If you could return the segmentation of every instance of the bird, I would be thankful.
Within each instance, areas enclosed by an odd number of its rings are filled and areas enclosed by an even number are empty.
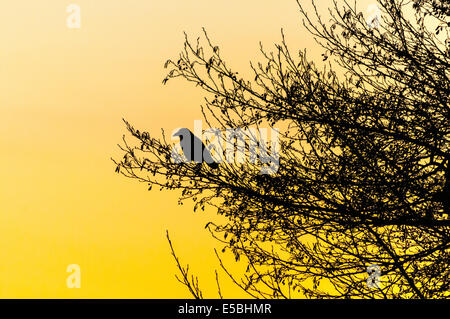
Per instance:
[[[189,129],[185,128],[180,128],[177,132],[173,134],[174,137],[178,136],[180,139],[180,144],[184,155],[189,162],[195,162],[200,163],[205,162],[210,168],[214,169],[218,168],[218,163],[214,161],[209,151],[200,139],[193,134]]]

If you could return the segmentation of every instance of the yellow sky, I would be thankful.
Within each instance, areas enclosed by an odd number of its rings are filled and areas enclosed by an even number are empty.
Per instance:
[[[258,44],[261,40],[267,48],[280,40],[280,28],[284,28],[292,49],[308,48],[311,56],[320,57],[320,51],[315,48],[311,36],[303,29],[295,0],[190,0],[94,0],[64,1],[60,0],[12,1],[1,0],[0,6],[0,143],[0,298],[182,298],[191,296],[174,278],[176,271],[165,237],[165,229],[169,230],[180,258],[197,274],[207,297],[216,297],[214,271],[218,266],[212,249],[217,246],[204,229],[205,223],[214,216],[213,211],[200,214],[192,212],[192,205],[177,206],[177,193],[147,191],[145,185],[114,174],[114,166],[110,159],[119,153],[116,146],[125,130],[121,118],[125,118],[138,127],[158,135],[161,127],[170,132],[177,127],[192,127],[194,119],[199,119],[203,93],[182,80],[161,84],[165,71],[162,64],[169,58],[175,58],[183,47],[183,30],[193,37],[199,36],[204,26],[234,70],[249,71],[249,60],[259,60]],[[66,288],[66,266],[77,263],[81,268],[81,289]],[[72,2],[81,7],[81,29],[68,29],[66,8]],[[228,297],[245,296],[223,277],[223,294]],[[325,11],[331,1],[321,0],[317,4]]]

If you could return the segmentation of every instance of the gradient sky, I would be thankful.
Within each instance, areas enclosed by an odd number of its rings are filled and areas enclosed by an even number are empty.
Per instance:
[[[206,297],[217,297],[213,270],[219,267],[212,249],[217,246],[203,227],[214,215],[214,211],[193,214],[191,204],[177,205],[178,192],[147,191],[145,185],[115,174],[111,158],[119,154],[117,145],[125,131],[121,118],[125,118],[139,128],[159,135],[161,127],[170,132],[177,127],[192,127],[194,119],[201,119],[200,107],[203,92],[182,80],[171,81],[164,87],[161,82],[165,75],[164,62],[169,58],[176,58],[182,48],[185,30],[193,39],[200,35],[204,26],[231,67],[243,74],[250,72],[249,62],[261,59],[258,50],[260,40],[268,49],[280,40],[280,29],[284,28],[288,43],[293,50],[307,48],[310,56],[319,60],[321,52],[301,24],[301,19],[295,0],[189,0],[94,0],[63,1],[59,0],[9,1],[1,0],[0,5],[0,183],[0,298],[183,298],[191,296],[173,277],[177,271],[165,237],[165,230],[169,230],[178,255],[198,276]],[[68,29],[66,8],[71,2],[81,6],[81,29]],[[68,264],[78,264],[81,268],[81,289],[68,289],[66,285]],[[222,274],[222,292],[227,297],[244,297]],[[324,13],[332,1],[319,0],[317,4]],[[231,269],[238,270],[246,266],[230,261]],[[364,8],[373,1],[357,1]]]

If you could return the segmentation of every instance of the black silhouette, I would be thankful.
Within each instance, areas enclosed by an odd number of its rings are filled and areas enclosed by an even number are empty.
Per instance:
[[[218,168],[218,163],[215,162],[211,155],[209,151],[200,139],[193,134],[189,129],[185,128],[181,128],[172,136],[179,136],[180,140],[180,144],[184,155],[189,162],[195,162],[200,163],[204,162],[210,167],[214,169]]]
[[[345,298],[450,298],[450,247],[449,192],[450,126],[449,121],[450,63],[449,14],[447,1],[422,0],[414,1],[415,14],[410,14],[410,3],[398,0],[380,0],[381,16],[378,28],[368,27],[364,13],[356,10],[357,5],[337,2],[331,12],[331,20],[318,16],[314,3],[310,15],[298,0],[305,25],[324,48],[323,59],[330,66],[318,68],[302,51],[294,54],[289,51],[284,37],[273,53],[261,48],[264,61],[253,65],[254,77],[244,80],[225,63],[218,47],[212,44],[205,32],[205,45],[187,38],[180,59],[165,63],[170,70],[166,80],[181,77],[205,90],[207,98],[203,111],[211,126],[221,128],[273,126],[282,123],[289,128],[281,132],[280,167],[275,175],[260,176],[258,164],[247,161],[244,167],[222,162],[220,170],[210,170],[203,164],[199,170],[196,164],[172,165],[168,160],[171,148],[165,139],[152,138],[127,124],[127,128],[138,144],[134,146],[125,143],[123,160],[117,162],[117,170],[126,176],[168,189],[182,189],[181,201],[190,198],[195,201],[194,210],[211,205],[227,222],[208,223],[207,228],[236,259],[248,264],[247,272],[239,278],[230,272],[217,254],[223,269],[232,280],[252,297],[265,298],[320,297]],[[369,288],[367,268],[372,265],[380,268],[380,288]],[[143,156],[138,156],[136,150],[143,150]]]

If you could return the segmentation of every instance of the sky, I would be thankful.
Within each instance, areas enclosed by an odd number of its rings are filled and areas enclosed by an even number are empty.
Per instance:
[[[289,46],[293,51],[306,48],[311,59],[320,60],[321,51],[304,27],[295,0],[164,0],[88,0],[66,1],[61,0],[13,1],[0,0],[0,195],[0,298],[189,298],[189,293],[173,276],[178,273],[165,236],[168,229],[179,258],[199,277],[199,283],[206,297],[217,297],[214,269],[220,269],[213,249],[219,246],[204,228],[205,224],[215,217],[213,210],[193,214],[193,204],[177,205],[178,192],[147,191],[146,185],[114,173],[115,166],[110,158],[121,156],[117,145],[126,131],[121,118],[126,119],[138,128],[159,137],[162,128],[169,132],[178,127],[193,127],[194,120],[202,118],[200,110],[204,93],[183,80],[172,80],[165,86],[161,83],[167,72],[163,67],[165,60],[177,57],[182,50],[185,31],[192,40],[201,35],[203,26],[230,66],[244,75],[250,72],[249,62],[263,60],[258,50],[260,40],[268,49],[281,40],[280,29],[284,29]],[[68,7],[72,2],[80,7],[81,28],[67,28]],[[67,288],[67,265],[80,265],[80,288]],[[220,272],[223,296],[233,298],[246,296]],[[231,270],[239,272],[245,265],[226,258]],[[317,0],[317,6],[324,14],[332,1]],[[364,0],[357,3],[364,8],[373,1]]]

